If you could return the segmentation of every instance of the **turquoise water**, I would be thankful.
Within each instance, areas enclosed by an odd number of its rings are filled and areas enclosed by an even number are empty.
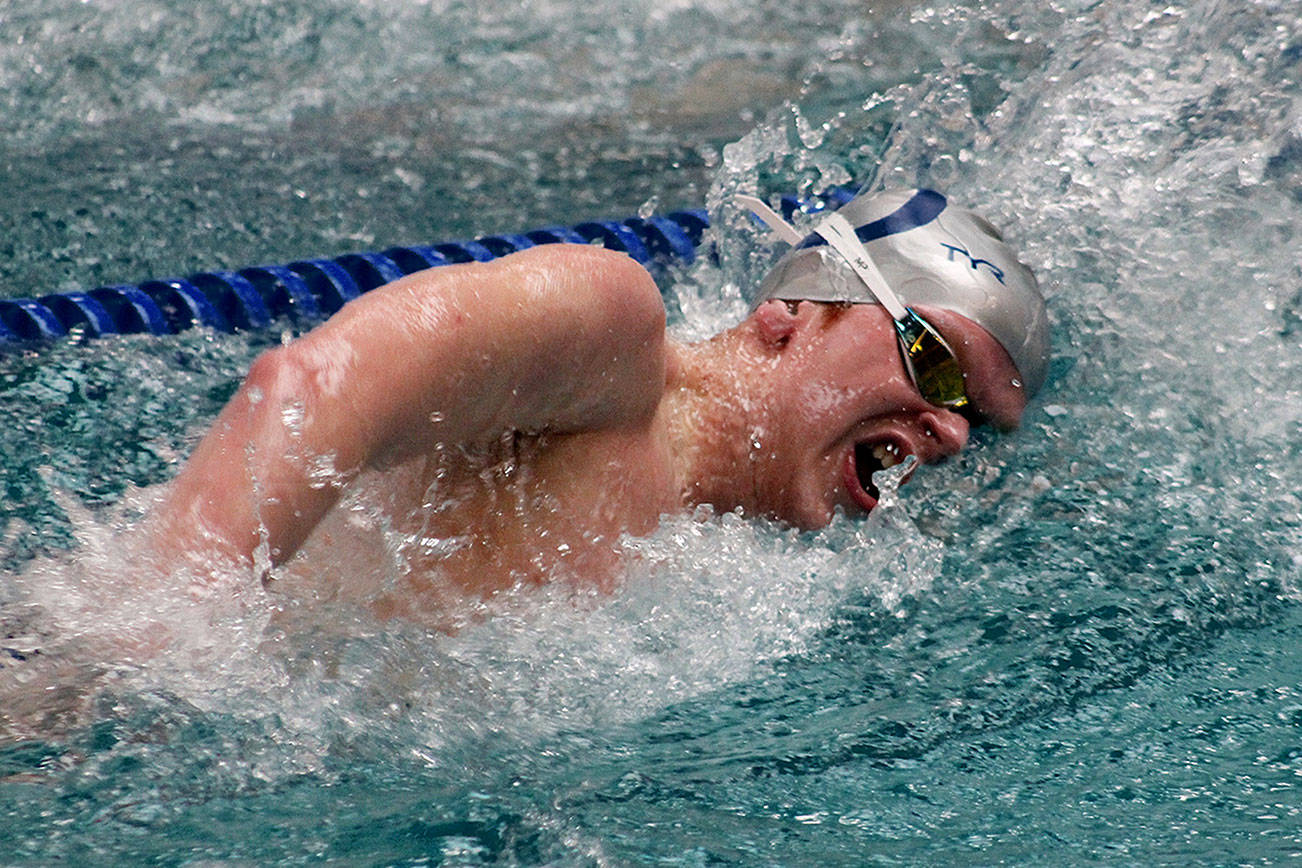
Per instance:
[[[557,223],[707,202],[716,208],[720,262],[660,276],[688,337],[735,322],[757,261],[752,237],[717,208],[733,188],[817,189],[832,183],[929,184],[982,207],[1036,265],[1050,300],[1056,352],[1050,382],[1015,435],[980,434],[965,457],[922,472],[874,518],[806,535],[731,516],[675,521],[633,546],[640,555],[617,594],[595,598],[559,587],[516,595],[486,620],[450,637],[334,609],[303,610],[238,584],[207,599],[138,592],[132,521],[230,394],[248,361],[282,334],[116,338],[0,356],[0,596],[5,642],[2,713],[28,721],[25,737],[0,743],[0,851],[3,862],[451,864],[1279,864],[1302,855],[1302,606],[1302,385],[1302,91],[1302,18],[1293,2],[1011,2],[909,4],[676,2],[648,11],[628,4],[264,3],[230,0],[180,12],[163,3],[0,2],[0,293],[14,296]],[[182,636],[144,662],[125,650],[160,620]]]

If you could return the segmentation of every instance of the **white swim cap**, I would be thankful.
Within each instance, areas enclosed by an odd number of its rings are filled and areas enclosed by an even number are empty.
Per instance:
[[[1036,393],[1047,377],[1049,333],[1045,304],[1034,276],[991,225],[975,213],[950,205],[942,194],[929,190],[889,192],[855,198],[838,211],[852,226],[891,289],[906,306],[928,305],[953,311],[979,324],[1005,348],[1022,378],[1028,397]],[[875,298],[842,257],[831,253],[821,237],[812,234],[778,262],[761,285],[754,307],[770,299],[877,303]]]

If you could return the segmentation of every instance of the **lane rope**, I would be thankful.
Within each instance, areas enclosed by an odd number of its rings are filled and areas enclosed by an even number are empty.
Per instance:
[[[60,339],[74,333],[90,337],[111,334],[147,333],[165,336],[200,325],[220,332],[264,328],[283,318],[310,322],[327,317],[361,294],[412,272],[452,263],[486,261],[540,244],[563,243],[596,244],[624,252],[645,266],[669,262],[692,263],[710,223],[707,210],[699,209],[618,220],[585,221],[570,227],[548,227],[520,233],[490,235],[471,240],[393,247],[377,252],[350,253],[332,258],[305,259],[286,264],[200,272],[184,278],[168,278],[25,298],[0,299],[0,345]],[[852,191],[835,189],[813,204],[789,195],[781,198],[781,209],[788,220],[796,210],[840,205],[852,198]]]

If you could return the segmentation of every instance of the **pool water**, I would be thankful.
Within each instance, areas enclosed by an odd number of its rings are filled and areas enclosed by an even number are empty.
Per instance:
[[[840,2],[503,3],[221,0],[193,10],[151,0],[0,2],[0,294],[15,296],[708,204],[717,258],[657,274],[684,338],[735,323],[765,256],[751,228],[723,205],[731,191],[808,192],[833,184],[932,185],[982,209],[1038,269],[1055,332],[1050,381],[1014,435],[978,434],[965,456],[923,471],[871,517],[807,534],[736,516],[678,517],[641,540],[622,588],[606,597],[560,585],[513,595],[452,636],[370,619],[341,607],[302,608],[235,581],[204,597],[142,589],[131,528],[259,353],[292,332],[115,337],[0,353],[0,716],[26,722],[0,742],[0,849],[7,863],[707,864],[1288,863],[1302,856],[1302,264],[1302,20],[1292,0],[998,0],[920,4]],[[159,622],[177,637],[141,655]]]

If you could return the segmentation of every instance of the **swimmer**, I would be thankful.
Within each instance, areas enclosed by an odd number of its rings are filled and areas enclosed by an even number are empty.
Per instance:
[[[877,504],[871,473],[913,457],[925,465],[960,452],[974,423],[1012,429],[1046,374],[1049,329],[1035,278],[988,223],[930,190],[860,196],[822,221],[774,267],[743,323],[692,346],[668,338],[661,295],[646,270],[622,253],[581,245],[542,245],[488,263],[442,266],[410,275],[360,297],[307,335],[261,356],[164,496],[153,528],[154,549],[257,567],[272,587],[334,572],[330,594],[364,601],[382,616],[432,616],[457,594],[484,597],[522,582],[545,582],[561,575],[604,584],[619,573],[622,535],[650,533],[663,516],[700,507],[767,517],[801,528],[821,528],[839,511],[864,515]],[[401,580],[370,587],[376,557],[401,561]],[[801,237],[768,211],[768,218],[787,241]]]

